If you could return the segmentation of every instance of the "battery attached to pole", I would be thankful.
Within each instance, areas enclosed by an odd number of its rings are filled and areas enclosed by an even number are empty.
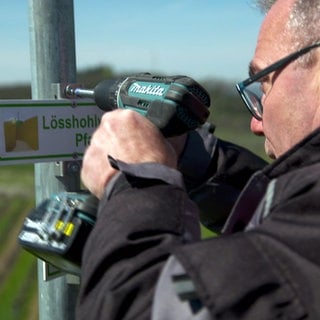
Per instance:
[[[62,192],[44,201],[38,206],[32,210],[25,220],[18,237],[19,242],[22,247],[39,258],[68,273],[79,275],[80,273],[81,258],[84,245],[95,223],[98,199],[87,193]]]

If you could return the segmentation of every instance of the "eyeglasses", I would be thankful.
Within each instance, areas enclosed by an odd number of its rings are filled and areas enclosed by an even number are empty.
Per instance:
[[[317,42],[309,46],[303,48],[283,58],[245,80],[237,84],[236,87],[240,95],[246,106],[250,112],[256,119],[260,121],[262,120],[263,108],[261,100],[263,95],[261,88],[261,79],[270,73],[284,67],[298,58],[303,55],[307,53],[313,49],[320,46],[320,42]]]

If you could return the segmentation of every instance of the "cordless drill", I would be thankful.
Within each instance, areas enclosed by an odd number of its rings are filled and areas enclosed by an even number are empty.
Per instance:
[[[158,76],[146,73],[142,73],[134,76],[124,77],[113,80],[105,80],[101,82],[92,90],[79,88],[69,85],[65,88],[65,93],[67,98],[78,97],[86,97],[93,98],[99,108],[106,111],[110,111],[118,108],[134,110],[146,117],[160,129],[164,136],[169,137],[179,135],[196,128],[207,120],[209,114],[210,98],[208,93],[202,86],[192,79],[186,76]]]
[[[210,98],[205,89],[191,78],[184,76],[157,76],[146,73],[128,77],[124,77],[114,80],[106,80],[101,82],[92,90],[85,89],[69,85],[65,88],[65,94],[67,98],[83,97],[92,98],[102,110],[109,111],[119,108],[133,110],[140,113],[156,125],[166,137],[176,136],[196,128],[205,122],[209,114]],[[78,275],[80,272],[81,258],[83,247],[95,223],[98,200],[93,196],[85,192],[81,193],[64,192],[45,200],[30,212],[23,225],[18,237],[19,242],[23,248],[45,261],[66,272]]]

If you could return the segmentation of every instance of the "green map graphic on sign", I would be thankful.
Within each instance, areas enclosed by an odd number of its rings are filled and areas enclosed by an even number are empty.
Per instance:
[[[3,122],[5,139],[5,146],[6,152],[18,151],[35,150],[39,150],[38,122],[38,117],[33,117],[22,121],[16,118],[10,119],[7,121]]]

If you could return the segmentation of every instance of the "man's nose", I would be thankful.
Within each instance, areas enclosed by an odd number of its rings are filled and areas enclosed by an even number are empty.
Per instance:
[[[256,118],[252,117],[250,125],[250,128],[253,133],[258,136],[263,136],[264,134],[263,129],[263,125],[262,120],[257,120]]]

